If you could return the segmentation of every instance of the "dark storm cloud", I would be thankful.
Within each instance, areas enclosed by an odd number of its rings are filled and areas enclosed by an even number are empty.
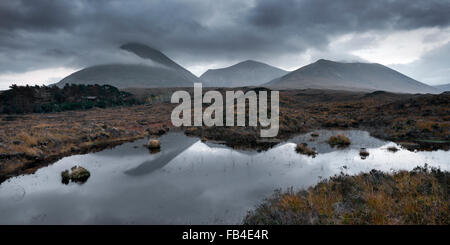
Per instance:
[[[0,4],[0,29],[5,30],[12,30],[21,29],[37,31],[48,31],[57,28],[67,28],[73,25],[73,24],[76,19],[76,9],[77,7],[74,1],[62,1],[41,0],[37,1],[2,1]]]
[[[413,29],[423,27],[441,27],[450,25],[450,18],[448,14],[450,10],[450,4],[448,0],[432,0],[428,1],[400,0],[395,1],[387,0],[368,1],[354,0],[340,1],[318,0],[307,0],[303,1],[287,0],[281,4],[277,1],[264,0],[259,2],[250,12],[249,17],[251,22],[258,26],[272,28],[281,28],[286,26],[300,31],[306,28],[321,28],[333,31],[363,31],[371,29],[387,28],[402,29]]]
[[[213,62],[219,60],[267,59],[288,54],[299,53],[308,48],[326,49],[330,41],[337,35],[353,32],[361,32],[373,30],[409,30],[424,27],[445,27],[450,25],[450,0],[436,1],[399,0],[363,1],[358,0],[346,1],[307,0],[301,1],[288,0],[282,1],[180,1],[169,1],[157,0],[151,1],[57,0],[1,1],[0,6],[0,73],[7,71],[19,72],[34,69],[60,66],[83,67],[91,64],[120,61],[121,54],[116,49],[120,44],[131,41],[145,43],[160,49],[184,64],[194,64],[198,62]]]

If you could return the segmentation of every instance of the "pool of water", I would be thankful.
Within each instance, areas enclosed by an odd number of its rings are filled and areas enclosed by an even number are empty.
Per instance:
[[[161,137],[161,152],[151,154],[144,146],[146,140],[140,140],[95,153],[66,157],[47,167],[41,168],[34,174],[14,177],[0,185],[0,224],[237,224],[241,222],[247,211],[253,208],[276,189],[308,187],[327,177],[340,173],[355,174],[376,169],[387,171],[403,169],[409,170],[417,166],[430,165],[446,170],[450,168],[450,152],[441,150],[429,152],[413,152],[402,149],[395,153],[389,152],[386,147],[392,146],[401,147],[393,143],[380,140],[372,137],[365,131],[317,131],[320,135],[312,141],[309,134],[297,136],[264,152],[234,150],[224,146],[210,143],[202,143],[198,138],[192,138],[176,132],[167,134]],[[62,184],[60,172],[75,165],[83,166],[91,172],[91,176],[85,184],[71,183],[67,185]],[[329,136],[344,133],[353,143],[345,149],[331,148],[326,142]],[[309,147],[315,147],[319,154],[314,158],[295,153],[295,143],[307,142]],[[363,146],[371,154],[365,159],[361,159],[358,152]]]

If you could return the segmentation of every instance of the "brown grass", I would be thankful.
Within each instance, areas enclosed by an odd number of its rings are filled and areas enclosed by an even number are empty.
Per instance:
[[[328,143],[332,146],[347,146],[351,144],[351,142],[349,138],[343,135],[339,134],[338,135],[330,137]]]
[[[419,167],[411,171],[399,171],[392,174],[388,174],[373,170],[369,173],[355,176],[340,175],[321,182],[315,186],[303,191],[295,192],[291,189],[285,192],[276,192],[274,196],[268,199],[247,215],[244,220],[244,224],[379,224],[442,224],[446,225],[450,224],[449,201],[449,192],[448,188],[450,173],[425,167]]]
[[[297,144],[296,148],[296,152],[302,154],[314,157],[317,155],[317,152],[312,149],[308,147],[306,143],[300,143],[302,144]]]

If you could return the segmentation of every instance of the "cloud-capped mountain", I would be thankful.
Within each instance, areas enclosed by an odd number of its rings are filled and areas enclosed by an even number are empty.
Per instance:
[[[320,59],[316,62],[300,68],[285,75],[275,79],[264,85],[271,87],[294,89],[312,88],[325,89],[336,89],[360,91],[369,91],[380,90],[403,93],[440,93],[438,89],[415,80],[394,70],[380,64],[372,63],[343,63]]]
[[[155,49],[145,45],[136,43],[128,43],[119,48],[135,54],[143,59],[151,61],[153,65],[143,64],[107,64],[88,67],[78,71],[66,77],[55,85],[62,86],[73,83],[76,84],[108,84],[119,88],[136,87],[144,88],[157,87],[192,87],[194,82],[200,82],[198,78],[187,70],[172,60],[161,52]]]
[[[251,60],[248,60],[243,62],[238,63],[229,67],[218,69],[211,69],[206,71],[200,78],[204,83],[204,86],[215,87],[232,87],[253,86],[257,86],[268,82],[275,78],[282,76],[288,73],[287,71],[278,68],[259,62]]]

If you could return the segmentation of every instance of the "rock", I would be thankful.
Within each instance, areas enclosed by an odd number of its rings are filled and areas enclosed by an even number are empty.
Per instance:
[[[87,181],[87,180],[90,176],[90,172],[86,169],[82,167],[78,166],[75,166],[71,168],[72,171],[70,175],[71,180],[75,182],[79,182],[83,183]]]
[[[361,157],[361,159],[365,159],[368,155],[369,157],[369,152],[364,148],[361,148],[359,154]]]
[[[69,170],[64,170],[61,174],[62,179],[62,183],[67,184],[71,181],[75,182],[82,183],[86,182],[90,176],[90,172],[86,169],[80,166],[73,166],[71,169],[71,173],[69,173]]]
[[[160,141],[156,139],[149,139],[148,143],[147,145],[149,149],[160,149]]]

